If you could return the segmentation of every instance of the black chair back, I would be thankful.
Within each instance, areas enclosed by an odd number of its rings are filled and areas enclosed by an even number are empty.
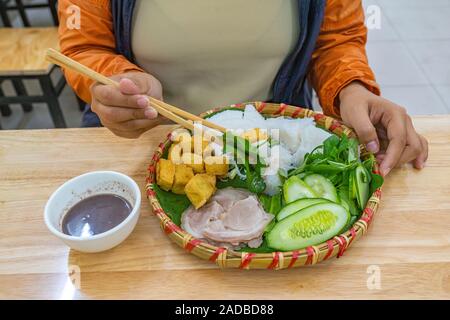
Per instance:
[[[13,25],[10,13],[18,13],[17,18],[19,18],[22,26],[25,27],[32,27],[27,13],[28,10],[32,10],[43,9],[47,8],[50,12],[52,19],[53,25],[56,26],[60,23],[59,22],[57,11],[57,0],[43,0],[39,2],[25,3],[21,0],[0,0],[0,18],[4,27],[12,27]]]

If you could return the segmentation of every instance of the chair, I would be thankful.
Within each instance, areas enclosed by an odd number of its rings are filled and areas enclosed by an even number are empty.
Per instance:
[[[58,67],[48,63],[38,54],[37,50],[44,52],[49,47],[56,48],[58,45],[58,36],[55,28],[30,28],[30,30],[26,31],[30,26],[30,22],[27,15],[27,10],[47,8],[50,10],[53,24],[57,26],[59,22],[56,6],[57,0],[47,0],[40,3],[34,3],[24,4],[22,0],[0,0],[0,17],[5,27],[11,27],[12,25],[8,12],[17,12],[25,29],[4,29],[7,31],[0,31],[5,37],[0,35],[0,48],[5,47],[9,55],[0,51],[0,112],[2,116],[8,116],[12,114],[8,104],[15,103],[21,104],[23,111],[28,112],[32,111],[32,103],[43,102],[48,104],[50,113],[52,117],[55,127],[65,127],[66,125],[59,105],[58,98],[65,86],[66,82],[63,75],[56,85],[52,84],[51,76]],[[43,91],[43,96],[37,97],[29,97],[23,82],[24,79],[37,79]],[[1,83],[5,80],[10,80],[16,92],[17,97],[5,97],[4,93],[1,88]],[[80,111],[84,111],[85,103],[78,96],[77,99]],[[28,53],[28,47],[31,46],[35,52],[29,57],[22,56]],[[8,51],[8,46],[17,45],[18,52]],[[11,59],[15,61],[14,66],[7,62]],[[47,40],[41,41],[40,36],[44,37]],[[20,37],[25,37],[27,43]],[[30,59],[36,60],[30,64]]]
[[[11,21],[7,11],[18,10],[21,17],[24,25],[29,26],[29,21],[24,10],[25,8],[21,0],[17,1],[16,7],[8,4],[13,3],[9,0],[0,0],[0,17],[2,20],[3,26],[8,27],[12,27]],[[13,86],[17,95],[26,95],[26,90],[24,86],[20,80],[13,80]],[[9,106],[2,104],[0,107],[0,114],[6,117],[11,116],[12,112]],[[28,104],[22,104],[22,108],[24,112],[32,112],[32,105]],[[4,93],[1,87],[2,82],[0,80],[0,97],[4,97]],[[34,4],[34,6],[38,6],[43,7],[43,4]],[[56,15],[57,18],[57,12]]]
[[[28,3],[24,4],[22,0],[0,0],[0,16],[3,22],[4,27],[12,27],[11,21],[8,14],[9,11],[17,11],[22,21],[23,27],[31,27],[27,14],[27,10],[47,8],[49,9],[55,26],[59,24],[58,16],[56,6],[56,0],[47,0],[40,3]]]
[[[22,82],[18,79],[8,79],[12,81],[13,87],[16,93],[16,95],[27,95],[26,89]],[[0,106],[0,111],[1,115],[6,117],[11,116],[12,112],[8,104],[3,104],[1,105]],[[33,109],[32,105],[27,103],[23,103],[21,104],[23,111],[27,113],[32,111]],[[5,96],[2,88],[1,87],[2,81],[0,81],[0,98]]]
[[[35,103],[43,102],[47,104],[55,127],[60,128],[67,127],[58,100],[58,98],[66,84],[65,78],[62,76],[54,86],[51,77],[57,67],[51,63],[47,62],[45,58],[45,52],[47,48],[53,48],[58,49],[57,27],[51,27],[47,28],[22,28],[18,29],[6,28],[0,28],[0,83],[5,80],[11,80],[13,83],[20,84],[16,89],[17,95],[13,97],[7,96],[0,97],[0,105],[4,106],[8,104],[18,103],[26,106]],[[24,89],[22,79],[38,79],[43,93],[41,96],[29,96]]]

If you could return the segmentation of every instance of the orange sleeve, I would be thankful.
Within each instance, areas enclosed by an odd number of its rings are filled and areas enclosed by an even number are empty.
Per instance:
[[[338,96],[341,90],[350,83],[354,81],[359,81],[369,90],[378,95],[381,93],[378,85],[375,81],[375,77],[369,65],[365,49],[365,45],[367,40],[367,30],[364,24],[364,11],[360,0],[328,0],[326,6],[324,19],[318,39],[315,51],[313,54],[310,76],[312,84],[318,94],[320,102],[325,114],[337,117],[340,117]]]
[[[113,32],[112,18],[109,0],[60,0],[58,6],[60,20],[59,35],[61,52],[75,60],[107,76],[110,76],[132,71],[144,71],[129,61],[123,56],[116,53],[115,48],[115,38]],[[63,70],[68,83],[74,90],[80,98],[89,103],[91,102],[90,87],[93,84],[91,80],[72,71],[68,70]],[[79,28],[74,27],[73,12],[79,10],[80,23]]]

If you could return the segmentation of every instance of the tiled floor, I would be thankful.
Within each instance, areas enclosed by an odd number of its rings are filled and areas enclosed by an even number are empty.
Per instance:
[[[366,10],[371,5],[377,5],[381,10],[381,30],[369,30],[369,41],[367,47],[369,62],[373,69],[382,88],[382,95],[407,108],[412,115],[425,114],[439,114],[450,113],[450,0],[363,0]]]
[[[369,30],[369,41],[367,48],[370,64],[374,70],[381,87],[384,96],[407,108],[412,115],[427,114],[441,114],[450,113],[450,0],[363,0],[366,11],[373,4],[381,13],[381,29]],[[2,128],[49,128],[53,127],[45,105],[36,104],[34,112],[24,117],[19,107],[14,106],[14,116],[7,118],[1,118]],[[75,98],[70,89],[66,88],[61,97],[61,103],[68,125],[72,127],[79,126],[81,114],[78,110]],[[45,11],[37,12],[30,17],[34,26],[46,25],[50,18],[49,14]],[[32,83],[27,83],[27,88],[32,92],[38,90],[37,85]],[[5,84],[4,89],[10,93],[9,85]]]

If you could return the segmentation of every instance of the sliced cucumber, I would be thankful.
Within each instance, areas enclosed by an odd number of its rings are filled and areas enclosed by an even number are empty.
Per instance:
[[[318,198],[318,195],[302,180],[296,176],[292,176],[284,183],[283,188],[283,193],[286,203],[290,203],[296,200],[304,198]]]
[[[364,209],[366,205],[369,198],[370,179],[371,179],[370,175],[366,168],[362,165],[359,165],[355,170],[355,177],[354,181],[356,185],[356,198],[360,209]]]
[[[316,204],[323,203],[327,203],[331,202],[326,199],[318,198],[303,198],[305,199],[300,199],[293,202],[287,205],[283,208],[280,211],[277,216],[277,220],[281,220],[305,208]]]
[[[332,182],[323,176],[318,174],[312,174],[304,178],[304,182],[307,184],[318,194],[319,198],[324,198],[334,202],[338,203],[338,198],[337,191]]]
[[[269,247],[277,250],[286,251],[294,250],[321,243],[329,239],[338,234],[347,224],[351,216],[346,209],[340,205],[333,203],[321,203],[306,208],[278,222],[268,234],[266,238]]]
[[[340,205],[342,205],[350,214],[350,206],[348,200],[346,198],[340,197]]]

